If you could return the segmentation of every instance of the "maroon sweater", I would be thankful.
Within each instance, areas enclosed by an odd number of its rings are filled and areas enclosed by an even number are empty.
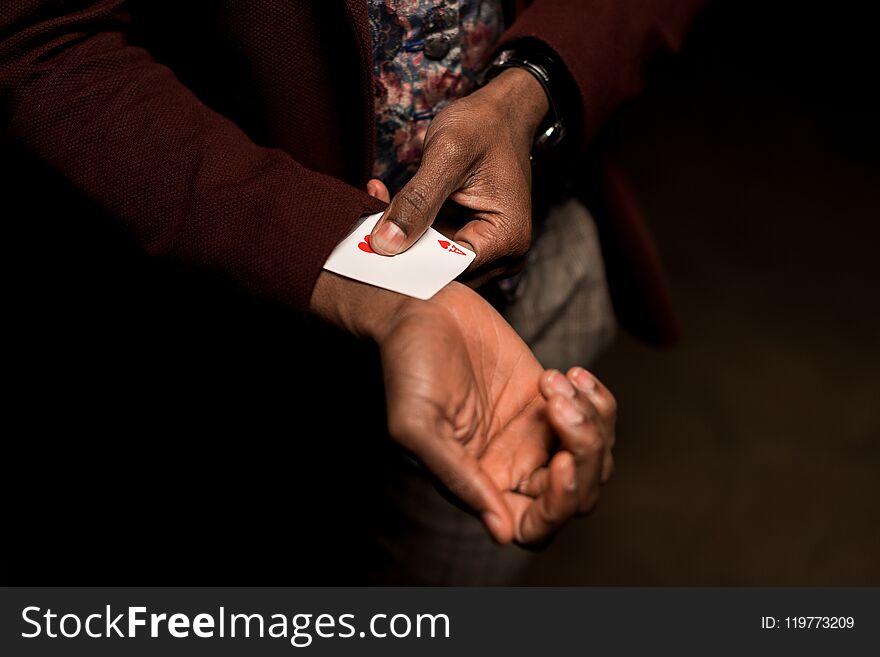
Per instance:
[[[362,191],[374,157],[373,81],[367,6],[363,0],[254,0],[217,3],[122,0],[70,1],[4,0],[0,9],[0,121],[4,140],[44,161],[64,179],[125,225],[148,253],[170,257],[224,275],[252,294],[305,310],[325,258],[359,216],[383,207]],[[537,0],[517,18],[501,42],[529,36],[545,41],[563,60],[580,88],[583,104],[583,135],[590,141],[620,102],[640,91],[645,61],[658,50],[676,51],[702,0]],[[646,338],[668,340],[674,328],[656,258],[635,205],[618,176],[610,174],[606,188],[605,254],[613,271],[612,288],[622,320]]]

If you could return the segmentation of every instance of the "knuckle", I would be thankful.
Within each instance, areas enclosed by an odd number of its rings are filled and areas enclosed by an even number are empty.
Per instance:
[[[600,411],[591,401],[580,394],[575,398],[580,402],[579,407],[585,419],[588,424],[597,424],[600,417]]]
[[[470,156],[471,146],[464,140],[457,136],[453,136],[446,134],[432,142],[429,155],[430,159],[436,159],[443,167],[454,167],[459,166],[468,161]]]
[[[604,451],[605,447],[604,441],[598,431],[587,431],[579,441],[574,451],[576,457],[583,459],[596,459]]]
[[[395,220],[405,228],[411,225],[423,214],[429,209],[429,195],[427,189],[419,184],[410,184],[400,192],[398,197],[400,202]]]

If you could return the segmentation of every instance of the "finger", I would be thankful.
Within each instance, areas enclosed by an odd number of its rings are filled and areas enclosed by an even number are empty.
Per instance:
[[[367,182],[367,193],[371,196],[387,203],[390,202],[390,194],[386,186],[381,180],[374,178]]]
[[[527,506],[519,521],[516,536],[517,542],[527,545],[545,541],[558,531],[578,510],[577,488],[578,484],[574,459],[570,452],[562,451],[555,455],[541,477],[545,479],[545,487],[541,494]]]
[[[576,388],[587,396],[599,412],[601,418],[613,427],[616,420],[617,404],[615,397],[599,379],[582,367],[572,367],[567,374],[567,378]]]
[[[542,393],[548,400],[554,395],[559,395],[568,399],[581,415],[596,422],[603,442],[607,444],[610,433],[607,429],[606,423],[588,393],[575,386],[573,382],[569,376],[563,376],[558,370],[549,370],[540,381],[540,388]]]
[[[515,492],[529,497],[536,498],[545,491],[549,483],[550,472],[549,467],[544,466],[537,469],[527,478],[519,482],[515,489]]]
[[[478,254],[467,270],[475,273],[495,263],[504,263],[497,269],[506,270],[508,262],[520,260],[528,251],[531,243],[531,226],[529,220],[504,219],[500,217],[482,217],[469,222],[453,235],[453,239]]]
[[[540,381],[540,388],[546,399],[555,393],[571,400],[577,408],[587,415],[595,414],[604,441],[609,451],[613,448],[615,437],[614,427],[616,419],[616,401],[613,396],[597,378],[582,368],[574,367],[564,377],[556,370],[548,370]]]
[[[371,234],[370,244],[374,251],[383,255],[394,255],[407,249],[418,240],[434,220],[447,198],[463,184],[470,163],[459,154],[457,149],[445,149],[450,154],[445,154],[443,145],[425,152],[422,163],[414,176],[395,196]]]
[[[546,370],[539,380],[539,388],[543,396],[549,400],[555,395],[560,395],[573,400],[577,393],[576,389],[557,369]],[[549,483],[550,470],[545,466],[536,469],[524,479],[516,483],[515,492],[535,499],[545,491]]]
[[[569,399],[574,399],[577,394],[577,390],[569,379],[562,375],[558,370],[551,369],[546,371],[541,377],[539,381],[539,388],[545,398],[549,400],[553,395],[559,395]]]
[[[574,404],[573,400],[558,395],[549,399],[547,416],[551,426],[559,437],[561,450],[565,450],[571,453],[575,460],[575,467],[578,484],[578,512],[583,515],[591,511],[598,499],[605,448],[600,429],[595,420],[596,411],[585,414]]]
[[[605,444],[605,452],[601,477],[602,483],[607,483],[613,474],[614,468],[613,450],[616,443],[616,433],[615,428],[617,408],[617,401],[609,390],[593,375],[582,368],[576,367],[569,370],[566,377],[578,390],[580,394],[586,395],[598,411]]]

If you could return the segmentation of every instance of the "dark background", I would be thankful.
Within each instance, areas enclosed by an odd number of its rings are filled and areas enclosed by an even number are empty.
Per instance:
[[[596,370],[620,399],[618,470],[591,519],[569,527],[551,548],[537,559],[528,581],[538,584],[638,584],[849,585],[880,583],[880,269],[880,119],[877,28],[864,3],[723,2],[714,4],[694,29],[682,57],[661,64],[644,96],[623,111],[619,127],[619,152],[633,178],[663,255],[686,336],[678,348],[659,353],[624,336],[601,358]]]
[[[660,353],[622,335],[596,367],[620,401],[618,473],[591,518],[571,524],[547,551],[537,556],[526,581],[535,584],[880,584],[880,384],[880,310],[877,303],[880,194],[876,24],[859,2],[812,3],[716,2],[695,28],[682,56],[658,63],[644,96],[624,109],[615,128],[619,155],[631,174],[657,238],[685,330],[681,346]],[[7,275],[6,365],[8,425],[0,465],[9,509],[2,529],[5,579],[25,583],[262,584],[351,581],[345,568],[366,557],[352,549],[364,518],[335,482],[364,475],[365,449],[357,427],[382,421],[302,407],[303,381],[332,401],[353,393],[338,374],[353,365],[344,349],[327,359],[313,342],[294,342],[291,318],[170,263],[148,263],[129,239],[75,196],[44,195],[30,187],[41,164],[0,153],[4,214]],[[317,449],[331,435],[313,430],[311,421],[328,425],[341,446],[331,461]],[[379,379],[362,394],[382,394]]]

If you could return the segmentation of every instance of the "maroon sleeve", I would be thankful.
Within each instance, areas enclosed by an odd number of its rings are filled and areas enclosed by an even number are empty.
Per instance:
[[[594,136],[620,102],[637,94],[642,87],[645,64],[650,57],[659,51],[676,51],[680,48],[689,25],[706,0],[536,0],[518,18],[502,38],[503,45],[524,38],[536,38],[548,45],[566,65],[580,90],[583,110],[583,135],[587,141]]]
[[[238,127],[204,105],[176,79],[172,71],[154,61],[146,50],[129,44],[129,19],[123,0],[79,1],[3,0],[0,10],[0,124],[5,142],[17,144],[39,157],[130,229],[148,253],[170,257],[221,273],[250,293],[306,310],[313,286],[328,254],[359,216],[385,206],[366,194],[332,178],[305,169],[284,152],[256,146]]]

